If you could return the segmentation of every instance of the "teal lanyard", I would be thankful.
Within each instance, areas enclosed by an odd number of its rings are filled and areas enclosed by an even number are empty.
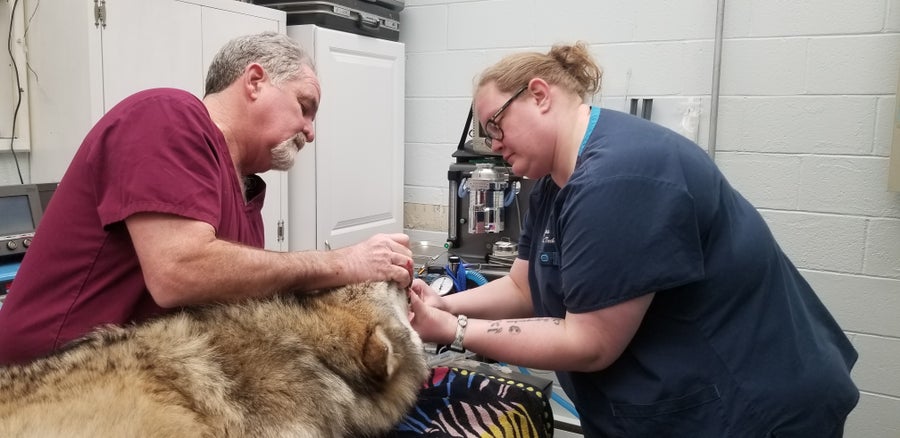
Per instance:
[[[580,156],[584,149],[587,144],[588,140],[591,135],[594,128],[599,118],[601,110],[599,107],[591,107],[590,117],[588,126],[585,134],[579,148],[578,155]]]

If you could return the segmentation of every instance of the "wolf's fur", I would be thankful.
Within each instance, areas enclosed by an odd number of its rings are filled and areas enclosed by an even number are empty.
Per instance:
[[[387,282],[346,286],[315,295],[286,295],[236,304],[208,306],[177,313],[135,326],[104,328],[89,335],[60,352],[30,364],[0,370],[0,437],[351,437],[379,435],[389,430],[410,409],[427,374],[420,339],[408,323],[406,294]]]

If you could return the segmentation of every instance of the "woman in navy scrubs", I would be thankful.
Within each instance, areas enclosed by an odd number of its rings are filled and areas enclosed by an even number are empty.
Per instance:
[[[637,117],[584,103],[599,89],[601,72],[585,46],[581,44],[555,46],[547,53],[522,53],[508,56],[482,73],[475,91],[475,109],[493,148],[511,165],[513,173],[537,179],[515,261],[508,275],[471,291],[440,297],[421,280],[415,280],[412,293],[413,325],[426,341],[451,343],[499,361],[556,371],[562,386],[577,407],[586,436],[664,437],[840,437],[846,417],[858,401],[859,393],[849,375],[858,354],[825,307],[776,242],[761,215],[728,182],[700,147],[677,133]]]

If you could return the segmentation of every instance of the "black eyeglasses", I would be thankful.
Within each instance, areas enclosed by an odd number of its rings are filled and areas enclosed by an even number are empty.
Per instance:
[[[490,146],[493,140],[502,140],[504,134],[496,120],[507,107],[529,87],[526,85],[522,87],[507,100],[486,122],[484,128],[488,136],[484,141]]]

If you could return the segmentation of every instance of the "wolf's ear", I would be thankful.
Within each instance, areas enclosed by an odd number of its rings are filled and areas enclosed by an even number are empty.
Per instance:
[[[364,365],[374,379],[382,381],[388,380],[397,368],[398,364],[396,359],[393,354],[393,349],[392,344],[381,325],[376,325],[367,338],[363,350],[362,360]]]

